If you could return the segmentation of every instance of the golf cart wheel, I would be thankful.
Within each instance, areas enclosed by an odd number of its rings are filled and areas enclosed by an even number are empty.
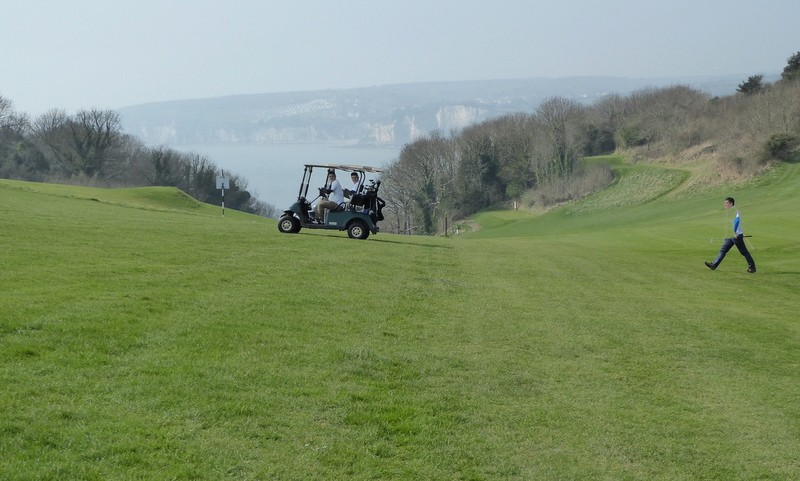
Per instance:
[[[348,237],[356,239],[367,239],[369,235],[369,231],[366,224],[362,221],[359,220],[352,222],[348,228]]]
[[[295,233],[299,232],[300,228],[300,223],[295,217],[289,216],[284,216],[279,219],[278,224],[278,230],[283,233]]]

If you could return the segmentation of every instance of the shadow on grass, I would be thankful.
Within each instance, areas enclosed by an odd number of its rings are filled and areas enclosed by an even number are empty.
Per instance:
[[[370,241],[384,243],[388,243],[406,245],[411,245],[421,247],[440,249],[452,249],[452,246],[438,245],[433,245],[421,243],[401,241],[392,240],[384,239],[371,239],[367,241]]]
[[[412,242],[412,236],[409,236],[409,241],[405,241],[385,239],[378,239],[373,235],[364,242],[370,242],[405,245],[410,245],[420,247],[439,249],[452,249],[452,246],[438,245],[433,245],[424,243]],[[344,235],[335,233],[305,232],[301,232],[296,235],[311,235],[330,238],[350,242],[362,242],[361,240],[348,238],[346,234]]]

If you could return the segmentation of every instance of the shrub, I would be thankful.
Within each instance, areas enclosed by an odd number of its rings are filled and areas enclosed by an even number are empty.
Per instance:
[[[534,189],[527,192],[522,196],[521,203],[528,207],[538,206],[544,208],[550,207],[560,203],[584,197],[609,185],[614,179],[613,173],[608,165],[597,164],[599,165],[591,165],[577,171],[571,176],[555,178],[545,184],[540,184]]]
[[[766,149],[770,157],[777,160],[786,161],[791,160],[792,152],[798,145],[798,140],[796,136],[790,133],[786,133],[784,132],[771,135],[766,144]]]
[[[647,143],[647,137],[637,127],[630,125],[626,125],[621,127],[618,131],[619,136],[623,147],[632,147],[644,145]]]

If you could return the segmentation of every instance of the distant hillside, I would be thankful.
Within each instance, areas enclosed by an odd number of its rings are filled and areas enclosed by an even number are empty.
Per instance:
[[[400,146],[432,130],[447,132],[511,112],[534,112],[543,99],[562,95],[588,104],[610,94],[625,94],[648,87],[661,87],[678,84],[687,85],[714,95],[730,95],[747,75],[674,78],[573,77],[556,79],[538,78],[527,79],[400,84],[349,89],[243,95],[143,104],[120,109],[124,129],[148,143],[169,145],[230,142],[282,142],[305,143],[341,141],[353,141],[368,145]]]

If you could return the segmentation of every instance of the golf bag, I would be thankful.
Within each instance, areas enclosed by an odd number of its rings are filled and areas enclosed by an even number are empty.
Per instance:
[[[371,216],[373,223],[384,219],[382,212],[382,210],[385,205],[385,201],[378,197],[377,193],[381,182],[379,181],[371,181],[370,185],[366,187],[366,191],[363,193],[354,194],[351,199],[350,203],[353,205],[363,207],[365,213]]]

